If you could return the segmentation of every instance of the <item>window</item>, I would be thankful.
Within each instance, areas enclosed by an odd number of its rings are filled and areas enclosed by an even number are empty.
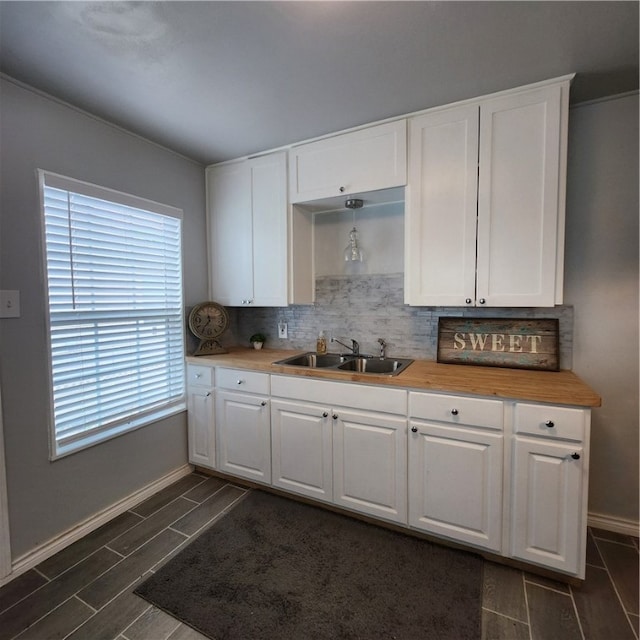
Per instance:
[[[39,171],[40,178],[48,297],[52,419],[51,438],[51,458],[63,456],[184,409],[184,343],[181,245],[182,212],[176,209],[46,172]]]

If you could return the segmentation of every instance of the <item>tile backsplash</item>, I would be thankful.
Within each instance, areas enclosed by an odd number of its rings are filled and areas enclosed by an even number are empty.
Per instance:
[[[315,351],[316,341],[319,331],[325,330],[329,351],[340,351],[344,348],[330,342],[330,336],[349,344],[352,338],[359,342],[362,353],[379,354],[378,338],[383,338],[387,344],[387,355],[399,357],[408,357],[436,360],[438,317],[445,316],[516,318],[558,318],[560,330],[560,368],[572,369],[573,307],[564,305],[548,308],[497,308],[413,307],[404,304],[403,273],[393,274],[373,275],[322,276],[316,279],[316,301],[314,305],[293,305],[282,308],[238,308],[229,310],[232,328],[224,337],[224,344],[247,345],[250,334],[260,331],[267,336],[266,347]],[[281,320],[288,324],[288,339],[278,339],[276,326]]]

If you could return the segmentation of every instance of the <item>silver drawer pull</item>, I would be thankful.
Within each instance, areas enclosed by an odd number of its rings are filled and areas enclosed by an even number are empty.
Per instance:
[[[237,385],[240,385],[244,383],[244,380],[240,379],[237,380]]]
[[[262,401],[261,403],[261,407],[262,405],[263,407],[267,405],[267,401]]]
[[[551,420],[546,420],[548,421],[545,421],[544,425],[549,428],[553,428],[555,427],[555,423]]]
[[[459,412],[458,411],[456,408],[452,408],[454,409],[451,409],[451,414],[455,416],[458,415]]]

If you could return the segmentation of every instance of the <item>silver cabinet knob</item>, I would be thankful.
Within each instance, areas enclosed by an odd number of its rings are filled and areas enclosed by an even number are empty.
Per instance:
[[[466,304],[470,304],[472,303],[472,299],[470,298],[466,298],[465,301]]]
[[[334,413],[332,416],[333,420],[337,420],[338,419],[338,415]]]
[[[484,304],[486,303],[486,299],[482,298],[480,298],[479,301],[480,304]]]
[[[207,392],[204,397],[209,397],[211,394],[211,392]]]
[[[202,374],[201,373],[197,373],[196,375],[195,373],[195,378],[198,379],[202,377]]]
[[[458,415],[459,412],[458,411],[456,408],[452,408],[454,409],[451,409],[451,414],[455,416]]]
[[[339,187],[339,192],[342,193],[344,193],[345,189],[344,185]]]
[[[329,413],[328,415],[328,412],[324,411],[326,412],[323,412],[322,416],[325,418],[328,417]]]
[[[580,458],[580,454],[576,452],[575,452],[571,454],[571,458],[575,460],[579,460]]]
[[[411,430],[413,433],[417,433],[418,432],[418,428],[416,426],[412,426],[411,429]]]
[[[238,379],[236,383],[238,385],[242,385],[244,382],[244,380],[240,379]]]
[[[267,401],[262,401],[261,403],[261,407],[262,405],[263,407],[267,405]]]
[[[554,428],[555,426],[554,422],[552,420],[548,420],[543,424],[548,428]]]

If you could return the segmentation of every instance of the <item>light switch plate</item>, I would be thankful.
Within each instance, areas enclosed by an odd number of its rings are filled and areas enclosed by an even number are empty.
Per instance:
[[[0,290],[0,318],[15,318],[20,317],[20,298],[18,290]]]

